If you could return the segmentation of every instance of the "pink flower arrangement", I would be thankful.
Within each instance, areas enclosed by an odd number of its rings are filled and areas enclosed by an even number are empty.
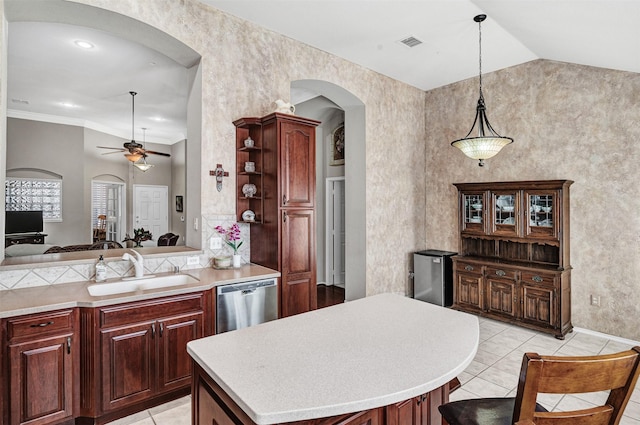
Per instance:
[[[233,249],[235,255],[239,254],[237,251],[243,243],[243,241],[240,241],[240,235],[241,231],[237,223],[235,223],[226,230],[220,226],[216,226],[215,229],[217,232],[226,237],[225,243]]]

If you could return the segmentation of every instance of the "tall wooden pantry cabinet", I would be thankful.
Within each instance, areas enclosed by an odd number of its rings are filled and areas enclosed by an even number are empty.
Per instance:
[[[279,286],[279,317],[285,317],[315,309],[317,305],[316,281],[315,194],[316,179],[315,128],[321,122],[288,114],[274,113],[261,118],[242,118],[233,122],[236,127],[237,169],[237,208],[238,222],[250,221],[251,249],[251,262],[281,271]],[[245,166],[246,161],[255,162],[255,171],[247,172]],[[255,215],[254,221],[246,220],[246,210],[251,210]],[[246,185],[255,185],[255,195],[252,190],[246,190]],[[250,136],[254,143],[244,143]]]

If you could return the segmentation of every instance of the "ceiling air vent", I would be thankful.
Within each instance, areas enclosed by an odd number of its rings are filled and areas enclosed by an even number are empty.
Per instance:
[[[15,103],[28,105],[29,103],[29,101],[21,99],[13,98],[11,99],[12,103]]]
[[[422,41],[412,36],[409,36],[402,40],[400,40],[401,43],[409,47],[414,47],[420,44],[422,44]]]

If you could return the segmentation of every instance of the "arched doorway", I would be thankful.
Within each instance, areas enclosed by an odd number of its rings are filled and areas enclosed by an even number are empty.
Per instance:
[[[292,100],[295,104],[295,99],[307,100],[320,95],[332,102],[344,111],[345,135],[345,162],[344,167],[345,189],[345,300],[348,301],[366,297],[366,159],[365,104],[351,93],[343,88],[330,82],[318,80],[299,80],[291,83]],[[324,207],[324,193],[317,193],[317,201],[323,205],[319,209]],[[309,118],[317,118],[308,114],[314,111],[306,111]],[[320,178],[324,183],[324,175]],[[324,234],[317,236],[324,238]],[[323,140],[322,136],[317,140]]]

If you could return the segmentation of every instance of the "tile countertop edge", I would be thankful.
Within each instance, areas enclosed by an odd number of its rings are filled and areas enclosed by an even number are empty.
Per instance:
[[[254,264],[249,264],[238,269],[218,270],[211,268],[185,270],[182,274],[191,275],[199,282],[186,285],[103,296],[91,296],[86,288],[96,282],[88,281],[40,286],[34,287],[0,291],[0,319],[77,307],[101,307],[109,305],[145,300],[209,290],[217,286],[248,281],[280,277],[280,273],[274,270]],[[110,279],[104,284],[108,285],[121,279]],[[158,273],[154,276],[166,276],[174,273]]]
[[[479,346],[479,327],[477,317],[393,294],[380,294],[374,296],[266,323],[231,333],[214,336],[190,342],[186,350],[211,378],[259,425],[314,419],[362,411],[394,404],[428,392],[445,384],[462,372],[473,360]],[[349,353],[354,347],[369,354],[346,367],[353,373],[336,376],[318,371],[306,374],[306,368],[327,360],[326,351],[346,361],[345,351],[335,352],[335,340]],[[296,358],[308,363],[301,366],[286,358],[286,353],[277,347],[298,347]],[[355,394],[331,399],[332,388],[345,384]],[[269,388],[276,381],[280,389],[277,397],[284,399],[301,399],[288,403],[272,398],[266,401],[259,394],[274,394],[275,388]],[[262,353],[255,365],[240,352],[232,352],[239,346],[245,347],[246,351]],[[415,332],[416,325],[424,324],[425,338],[407,337],[407,332]],[[243,365],[241,370],[221,360],[221,356],[234,357],[234,363]],[[344,320],[348,328],[335,329],[336,324]],[[281,342],[275,346],[264,340],[277,340]],[[206,347],[214,342],[217,350],[212,351]],[[306,340],[299,332],[314,336]],[[258,390],[253,389],[258,383],[266,383]],[[328,326],[332,329],[327,334],[321,330]],[[323,376],[334,376],[326,382],[322,381]],[[373,320],[382,311],[388,314]],[[353,344],[347,344],[349,338],[355,339]],[[459,337],[451,338],[452,332],[456,332]],[[287,393],[287,382],[293,389]],[[403,307],[409,307],[409,313]]]

